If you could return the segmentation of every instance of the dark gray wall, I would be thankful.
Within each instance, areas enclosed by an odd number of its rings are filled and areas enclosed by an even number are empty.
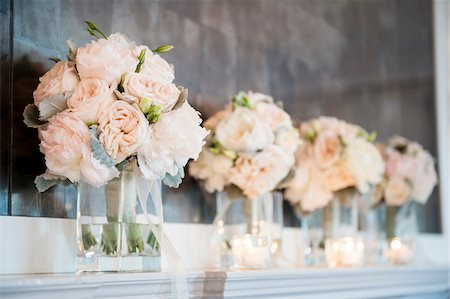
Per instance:
[[[176,66],[176,83],[190,88],[190,102],[206,117],[223,106],[236,91],[250,89],[268,93],[283,101],[287,110],[299,121],[320,115],[333,115],[377,131],[382,140],[395,132],[418,141],[436,155],[431,1],[419,0],[313,0],[309,1],[265,0],[246,0],[108,1],[25,0],[12,2],[1,0],[2,75],[1,90],[1,147],[0,214],[57,217],[75,217],[75,188],[61,186],[41,196],[34,189],[33,178],[44,170],[43,158],[39,153],[36,132],[22,125],[22,111],[26,104],[32,102],[32,91],[37,86],[38,78],[53,64],[46,58],[55,56],[63,58],[66,52],[65,40],[69,38],[78,44],[84,44],[91,38],[84,29],[83,20],[91,20],[107,33],[120,31],[139,43],[151,45],[174,44],[176,49],[164,56]],[[212,198],[203,193],[192,179],[187,178],[180,189],[165,192],[165,209],[168,220],[176,222],[210,222],[215,212]],[[422,229],[432,232],[440,232],[439,201],[435,194],[422,212]],[[286,224],[297,225],[292,213],[286,204]],[[13,27],[8,26],[11,18]]]

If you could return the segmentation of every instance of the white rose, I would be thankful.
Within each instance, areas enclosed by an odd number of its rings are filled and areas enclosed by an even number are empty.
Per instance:
[[[224,187],[229,184],[229,172],[233,165],[233,160],[230,159],[223,155],[217,155],[212,153],[208,150],[204,149],[201,153],[197,161],[191,162],[189,166],[189,173],[191,176],[204,182],[205,189],[209,192],[212,193],[216,191],[223,191]]]
[[[253,108],[262,103],[266,103],[270,104],[274,103],[274,101],[272,97],[268,95],[260,93],[249,91],[246,93],[248,100],[249,98],[250,104]]]
[[[255,111],[259,114],[261,118],[267,121],[274,132],[278,131],[279,129],[292,127],[291,117],[282,109],[273,103],[269,103],[261,102],[254,107]]]
[[[175,79],[173,66],[170,64],[159,55],[152,52],[148,47],[144,46],[138,46],[135,51],[135,56],[138,57],[141,51],[145,49],[145,59],[143,65],[141,66],[140,73],[149,75],[156,80],[167,83],[172,83]]]
[[[393,178],[388,181],[384,192],[386,204],[389,206],[400,206],[407,202],[411,190],[407,183],[403,179],[397,178]]]
[[[65,62],[59,61],[46,73],[41,77],[39,79],[40,82],[37,88],[33,93],[34,103],[38,107],[40,102],[44,99],[56,95],[61,94],[65,92],[74,90],[80,80],[77,74],[73,62]]]
[[[208,131],[200,126],[201,120],[197,111],[186,102],[178,109],[162,114],[160,120],[154,124],[150,126],[145,142],[138,152],[138,163],[142,173],[148,178],[162,178],[167,174],[174,176],[177,174],[179,169],[184,167],[190,158],[196,160],[204,144],[204,140],[208,133]]]
[[[375,146],[362,138],[357,138],[348,144],[344,152],[343,163],[352,174],[356,182],[356,186],[361,193],[367,193],[369,190],[369,185],[371,184],[375,185],[381,182],[384,171],[384,162],[379,152]]]
[[[134,46],[124,35],[116,33],[110,36],[107,40],[102,38],[91,42],[84,47],[78,48],[76,58],[76,64],[79,75],[81,79],[88,79],[93,78],[106,81],[110,86],[113,82],[120,83],[122,74],[126,72],[134,72],[138,63],[138,57],[134,55]]]
[[[218,141],[227,149],[242,152],[255,152],[264,149],[274,142],[274,135],[269,125],[261,119],[257,113],[246,108],[238,108],[226,117],[217,125],[215,135]]]
[[[254,154],[245,154],[241,156],[236,160],[235,165],[230,171],[230,182],[239,187],[248,198],[253,199],[266,193],[274,190],[277,186],[288,174],[295,161],[293,155],[287,155],[281,147],[275,145],[271,145],[262,152]]]
[[[286,127],[288,128],[283,128],[277,132],[275,139],[275,144],[278,145],[283,148],[286,152],[293,155],[301,144],[301,141],[299,137],[299,133],[298,130],[293,127]]]
[[[130,98],[135,98],[135,103],[139,103],[140,99],[145,98],[151,100],[152,104],[158,105],[164,111],[170,111],[176,103],[180,95],[180,91],[174,84],[161,81],[156,81],[152,76],[141,73],[128,73],[123,83],[124,93]]]
[[[106,81],[95,79],[87,79],[85,80],[81,80],[75,90],[73,95],[69,98],[67,104],[71,112],[78,116],[80,119],[86,123],[98,123],[101,115],[106,111],[107,111],[114,101],[113,90],[110,89]]]

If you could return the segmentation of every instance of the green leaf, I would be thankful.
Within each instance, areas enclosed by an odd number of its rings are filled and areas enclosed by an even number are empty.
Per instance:
[[[135,72],[138,73],[140,72],[141,67],[145,61],[145,51],[146,51],[144,48],[143,51],[142,49],[138,58],[139,61],[137,66],[136,67]]]
[[[174,46],[172,45],[163,45],[165,46],[160,46],[152,50],[153,53],[163,53],[168,52],[174,48]]]
[[[188,97],[188,89],[184,88],[183,86],[179,86],[178,89],[180,90],[180,94],[178,99],[176,103],[173,108],[173,110],[179,109],[184,103],[185,102],[187,101]]]
[[[61,61],[61,59],[56,57],[51,57],[48,59],[56,63]]]
[[[174,188],[178,188],[182,181],[185,175],[183,166],[182,168],[181,166],[178,170],[177,174],[173,176],[167,173],[164,178],[163,181],[163,182],[166,186]]]
[[[85,21],[85,22],[88,26],[87,31],[92,35],[98,38],[98,36],[94,33],[96,32],[100,33],[105,39],[108,39],[106,35],[93,23],[88,21]]]
[[[68,108],[67,101],[73,93],[73,91],[67,91],[62,94],[58,94],[41,100],[39,104],[39,120],[46,121],[50,118],[56,114],[65,110]]]
[[[60,178],[56,179],[48,180],[44,179],[44,174],[37,176],[34,181],[36,188],[40,193],[44,192],[54,186],[60,183],[64,183],[66,180],[58,179]]]
[[[248,98],[246,93],[241,91],[242,92],[240,92],[232,98],[232,103],[234,108],[241,107],[251,109],[252,107],[249,99]]]
[[[33,128],[39,128],[43,126],[47,122],[41,121],[39,119],[39,111],[37,107],[33,104],[30,104],[25,107],[23,114],[24,120],[24,122],[28,127]]]
[[[90,137],[90,141],[89,141],[92,153],[93,153],[94,158],[96,158],[102,164],[108,167],[112,167],[115,166],[116,162],[109,157],[104,148],[101,142],[99,141],[98,136],[97,130],[98,126],[96,125],[92,125],[89,129]]]

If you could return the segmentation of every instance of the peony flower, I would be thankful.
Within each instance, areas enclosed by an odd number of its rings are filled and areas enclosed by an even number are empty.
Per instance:
[[[320,132],[314,143],[314,156],[315,160],[320,168],[325,169],[329,168],[338,162],[340,158],[342,148],[341,146],[341,142],[338,135],[334,132],[330,130]]]
[[[388,206],[400,206],[407,202],[408,198],[410,194],[410,188],[404,179],[394,178],[388,181],[384,193],[385,201]]]
[[[69,98],[67,103],[70,110],[72,112],[79,118],[86,123],[98,123],[101,114],[108,110],[110,106],[114,101],[113,91],[109,87],[106,81],[95,79],[88,79],[84,80],[81,80],[79,85],[77,86],[73,95]]]
[[[99,123],[99,139],[102,143],[107,153],[115,162],[119,163],[129,156],[135,153],[138,148],[143,144],[147,131],[148,125],[148,121],[138,108],[136,108],[125,101],[117,100],[110,107],[100,118]]]
[[[70,112],[65,111],[55,115],[50,119],[46,129],[41,132],[42,140],[40,144],[40,150],[45,155],[46,165],[49,171],[54,175],[66,177],[72,182],[77,182],[83,180],[90,184],[98,187],[105,184],[109,180],[119,175],[119,173],[115,167],[109,168],[101,164],[98,160],[94,159],[91,152],[89,143],[90,137],[87,125]]]
[[[144,46],[140,46],[135,48],[135,57],[139,56],[142,50],[145,50],[145,59],[143,65],[142,65],[139,73],[146,74],[150,76],[155,80],[161,82],[168,83],[172,83],[175,79],[173,66],[170,64],[159,55],[152,52],[148,47]]]
[[[223,191],[225,186],[229,184],[229,174],[230,170],[233,166],[233,160],[230,159],[223,155],[216,155],[205,149],[201,153],[197,161],[190,163],[189,168],[189,174],[196,179],[203,180],[204,184],[206,190],[211,193],[217,191]]]
[[[65,62],[59,61],[46,73],[41,77],[39,79],[40,83],[36,89],[33,93],[34,103],[38,107],[41,101],[46,98],[56,95],[61,94],[65,92],[74,90],[80,80],[75,69],[74,63],[70,62]]]
[[[138,63],[138,56],[135,55],[134,50],[135,46],[122,34],[117,33],[111,35],[107,40],[102,38],[91,42],[84,47],[78,48],[76,58],[76,64],[79,75],[81,79],[98,79],[106,81],[110,86],[113,82],[117,83],[121,81],[122,74],[126,72],[134,72]]]
[[[353,176],[356,182],[356,186],[361,193],[367,193],[369,190],[369,184],[376,184],[381,181],[384,170],[384,163],[380,154],[374,145],[361,138],[357,138],[347,145],[347,147],[344,153],[343,162],[344,167],[346,167]]]
[[[259,153],[253,154],[244,154],[236,160],[235,167],[230,170],[230,182],[240,188],[247,197],[253,199],[267,192],[274,190],[279,183],[288,175],[290,169],[293,165],[295,161],[292,155],[286,155],[285,151],[280,146],[270,145],[268,148]]]
[[[180,168],[184,167],[189,159],[197,159],[201,151],[204,144],[204,140],[208,133],[208,131],[200,126],[201,120],[199,113],[186,102],[180,108],[161,115],[161,119],[156,123],[152,125],[148,131],[143,147],[138,152],[138,162],[142,173],[148,178],[162,178],[167,174],[175,176]]]
[[[135,103],[139,103],[140,99],[145,98],[149,99],[151,103],[160,106],[162,111],[170,111],[176,103],[180,95],[180,91],[174,84],[161,81],[156,81],[152,76],[141,73],[129,73],[125,78],[123,85],[125,94],[129,96],[128,98],[135,99]]]
[[[215,134],[216,139],[227,149],[242,152],[255,152],[264,149],[274,142],[274,135],[269,125],[259,117],[258,113],[246,108],[238,108],[224,118],[217,126]]]

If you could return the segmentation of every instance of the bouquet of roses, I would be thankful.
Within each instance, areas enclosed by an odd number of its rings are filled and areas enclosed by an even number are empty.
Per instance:
[[[370,186],[381,182],[384,169],[384,165],[382,157],[374,144],[375,134],[369,134],[360,127],[332,117],[320,117],[301,124],[300,133],[303,143],[296,154],[296,169],[294,178],[290,181],[286,189],[285,195],[288,200],[294,204],[299,205],[300,211],[309,212],[325,207],[333,198],[335,192],[354,187],[361,193],[366,193],[370,190]]]
[[[178,186],[184,176],[184,167],[189,159],[197,159],[208,131],[200,126],[201,120],[198,113],[187,101],[187,90],[174,84],[174,68],[158,54],[170,50],[173,46],[163,46],[152,50],[146,46],[136,44],[120,33],[113,34],[108,37],[89,21],[87,31],[97,39],[81,48],[68,41],[69,51],[66,61],[53,59],[56,63],[49,71],[40,78],[40,82],[33,94],[34,102],[26,107],[24,113],[25,123],[30,127],[39,128],[40,148],[45,157],[47,171],[34,180],[39,191],[44,191],[59,181],[68,179],[72,183],[83,181],[94,186],[101,186],[117,176],[127,162],[137,157],[140,173],[149,180],[163,179],[167,185]]]
[[[424,150],[420,144],[408,140],[402,137],[396,136],[389,140],[386,145],[379,145],[386,165],[386,169],[383,182],[378,187],[376,201],[378,202],[384,199],[385,205],[398,207],[404,205],[409,200],[413,200],[421,204],[425,204],[430,196],[437,182],[437,176],[433,158],[428,151]]]
[[[197,160],[190,165],[189,171],[192,176],[202,181],[207,192],[222,191],[229,186],[237,186],[247,198],[253,199],[273,190],[287,177],[295,161],[294,154],[300,142],[298,131],[294,128],[290,116],[270,96],[249,91],[239,93],[233,97],[230,104],[207,120],[203,125],[212,132],[207,140],[207,144]]]

